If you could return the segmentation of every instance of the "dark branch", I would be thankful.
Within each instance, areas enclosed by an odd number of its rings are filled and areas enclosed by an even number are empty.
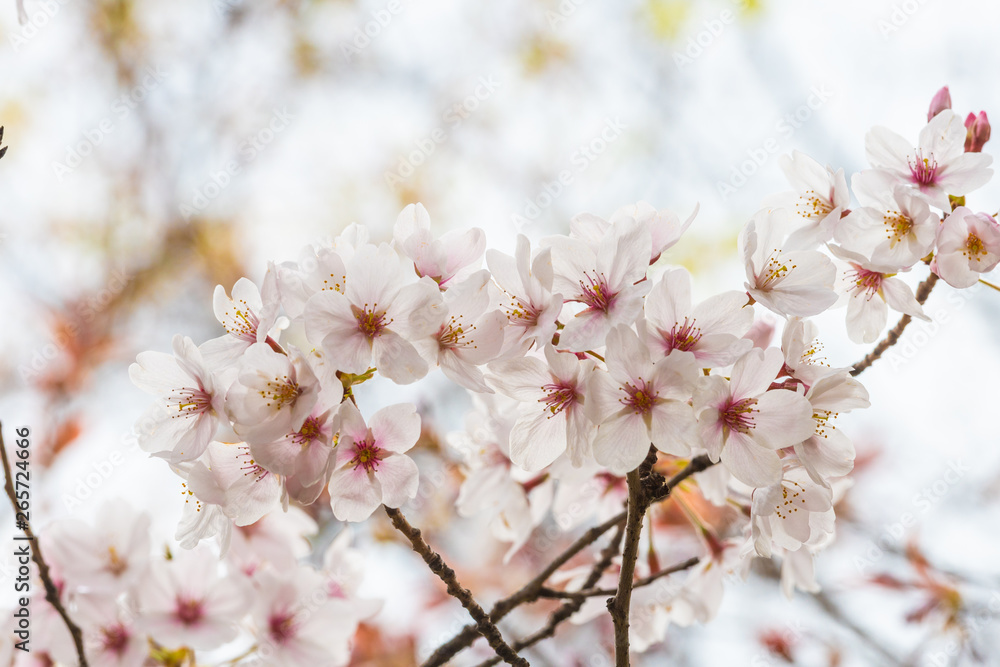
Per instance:
[[[547,588],[543,588],[539,596],[544,598],[573,599],[605,596],[609,597],[617,595],[617,589],[599,589],[585,588],[578,591],[560,591]],[[632,589],[637,589],[648,585],[665,576],[688,569],[696,565],[702,560],[698,557],[694,557],[670,567],[663,569],[654,574],[635,581]]]

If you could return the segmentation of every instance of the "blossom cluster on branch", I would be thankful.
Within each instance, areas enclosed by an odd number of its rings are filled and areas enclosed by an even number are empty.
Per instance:
[[[781,558],[782,589],[816,591],[812,559],[835,537],[834,505],[849,484],[855,446],[835,425],[837,414],[869,407],[868,393],[856,377],[884,348],[853,367],[826,361],[812,316],[845,306],[847,336],[857,343],[874,343],[887,328],[889,311],[926,320],[922,305],[937,278],[956,288],[970,287],[1000,262],[1000,228],[994,216],[965,207],[965,196],[989,181],[991,157],[980,152],[990,133],[985,113],[963,119],[951,110],[946,88],[936,96],[916,143],[878,126],[866,138],[870,169],[848,176],[797,152],[781,160],[792,190],[775,196],[747,222],[739,238],[746,284],[694,304],[690,273],[659,261],[694,221],[639,201],[604,218],[582,213],[570,221],[569,233],[532,242],[519,235],[513,256],[487,248],[480,228],[434,236],[425,207],[410,204],[399,214],[391,243],[374,243],[363,226],[352,225],[330,244],[308,247],[297,261],[270,264],[260,286],[243,278],[230,289],[216,288],[213,310],[227,333],[201,344],[176,335],[171,353],[143,352],[129,371],[134,383],[157,398],[140,423],[140,447],[165,461],[184,482],[185,507],[175,538],[191,552],[152,558],[144,519],[117,522],[124,532],[108,537],[58,526],[49,532],[51,558],[76,608],[103,604],[95,642],[104,664],[138,665],[147,648],[186,652],[217,648],[243,634],[249,665],[345,665],[353,630],[378,607],[353,600],[345,580],[296,562],[302,537],[315,528],[296,506],[328,501],[338,521],[364,522],[381,506],[476,619],[479,629],[450,643],[452,655],[482,633],[505,661],[520,664],[486,615],[398,511],[417,494],[420,470],[409,454],[421,436],[421,416],[413,404],[394,404],[364,416],[355,388],[378,375],[400,385],[416,382],[435,369],[474,395],[468,428],[449,440],[463,461],[465,480],[456,503],[459,516],[482,518],[513,556],[546,518],[586,496],[596,498],[563,529],[595,521],[620,530],[591,567],[561,569],[526,587],[517,605],[546,596],[578,601],[566,616],[579,624],[612,609],[619,657],[664,640],[668,626],[708,622],[717,614],[727,573],[745,573],[753,557]],[[740,520],[720,530],[677,496],[703,546],[666,597],[641,592],[670,569],[635,559],[644,510],[682,485],[717,507],[737,507]],[[916,293],[898,275],[916,267],[931,273]],[[757,316],[765,310],[784,319],[779,340],[771,344],[775,327]],[[200,543],[217,540],[224,564]],[[328,592],[309,607],[310,587]],[[339,539],[327,561],[348,549]]]

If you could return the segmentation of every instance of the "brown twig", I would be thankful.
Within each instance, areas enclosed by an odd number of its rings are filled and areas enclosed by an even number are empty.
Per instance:
[[[854,365],[851,375],[855,376],[859,375],[881,357],[884,352],[897,343],[903,332],[912,319],[909,314],[904,314],[886,336],[873,350],[860,361]],[[939,278],[936,273],[931,273],[918,287],[915,294],[916,300],[921,305],[925,302]]]
[[[634,583],[634,570],[638,556],[640,535],[647,504],[647,499],[640,478],[640,472],[638,468],[627,474],[628,494],[628,513],[625,532],[625,541],[617,591],[614,597],[608,600],[607,605],[614,626],[616,667],[629,667],[629,619],[631,596]]]
[[[475,620],[478,633],[485,637],[491,647],[506,663],[519,667],[528,667],[529,663],[518,655],[504,640],[499,630],[486,613],[475,600],[469,590],[461,586],[454,571],[444,561],[439,554],[432,550],[422,538],[420,530],[412,526],[398,509],[384,507],[386,513],[396,528],[408,538],[414,550],[421,556],[432,572],[446,584],[448,593],[457,599]]]
[[[561,591],[547,588],[543,588],[539,596],[545,598],[583,598],[607,596],[613,596],[617,595],[617,589],[602,589],[586,588],[576,591]],[[633,585],[633,589],[641,588],[650,584],[665,576],[689,569],[701,562],[701,557],[692,557],[680,563],[661,570],[654,574],[635,581]]]
[[[490,620],[496,623],[518,606],[534,602],[541,597],[541,591],[546,580],[560,567],[610,529],[623,523],[627,517],[627,510],[613,516],[601,524],[591,528],[583,534],[558,556],[537,576],[512,594],[496,603],[490,611]],[[469,624],[450,640],[443,644],[423,663],[421,667],[440,667],[462,650],[472,644],[479,635],[476,624]],[[691,460],[686,467],[668,481],[664,482],[649,491],[650,502],[657,502],[666,498],[674,488],[690,476],[715,465],[705,454]]]
[[[43,558],[38,540],[30,525],[27,515],[23,514],[23,531],[27,539],[31,544],[31,556],[37,567],[46,592],[45,599],[55,608],[70,632],[77,652],[80,667],[89,667],[85,654],[81,629],[73,622],[59,597],[59,592],[52,579],[47,562]],[[0,424],[0,454],[5,476],[4,488],[16,516],[20,510],[14,488],[13,479],[2,433],[2,424]]]
[[[583,605],[585,598],[581,598],[568,601],[551,614],[545,626],[536,632],[514,643],[514,649],[520,651],[553,636],[558,626],[578,611]],[[607,546],[602,551],[600,558],[594,565],[584,582],[583,587],[588,589],[594,586],[610,565],[613,558],[617,555],[624,532],[624,523],[618,523],[616,532]],[[477,667],[488,667],[497,664],[497,658],[492,658]]]

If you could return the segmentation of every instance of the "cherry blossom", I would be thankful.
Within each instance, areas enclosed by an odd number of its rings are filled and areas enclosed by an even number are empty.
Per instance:
[[[807,543],[823,537],[815,537],[821,533],[825,535],[833,532],[834,517],[832,507],[832,491],[827,487],[821,486],[811,479],[803,467],[794,467],[784,471],[780,481],[772,485],[754,490],[751,512],[752,538],[757,555],[769,558],[772,552],[772,543],[789,551],[795,551]]]
[[[932,268],[941,278],[954,287],[965,288],[976,284],[981,274],[992,270],[1000,261],[1000,227],[994,218],[984,213],[976,213],[965,207],[957,207],[944,221],[937,233],[937,253]]]
[[[917,145],[913,146],[905,138],[883,127],[874,127],[866,137],[866,154],[873,167],[887,171],[899,182],[917,189],[933,206],[946,211],[951,208],[947,195],[963,196],[985,184],[992,177],[991,156],[980,153],[965,153],[966,129],[960,116],[947,108],[935,115],[921,131]]]
[[[621,324],[607,336],[607,371],[592,372],[586,405],[587,413],[598,428],[593,447],[596,460],[614,474],[623,474],[635,469],[645,458],[652,443],[659,451],[678,456],[687,455],[696,441],[694,416],[688,403],[693,385],[699,372],[693,353],[678,351],[653,363],[647,347],[634,332]]]
[[[139,435],[139,445],[143,450],[173,461],[188,461],[196,459],[205,451],[219,424],[219,417],[225,414],[223,410],[225,392],[217,387],[214,375],[205,363],[199,350],[190,338],[175,335],[173,339],[173,355],[157,352],[141,352],[129,369],[130,378],[136,386],[159,397],[157,401],[139,421],[145,425]]]
[[[501,304],[508,320],[505,348],[511,354],[522,353],[532,345],[543,346],[549,342],[556,331],[556,322],[563,304],[561,295],[552,293],[553,285],[553,273],[550,248],[541,249],[532,257],[529,241],[524,235],[518,235],[515,256],[511,257],[492,249],[486,252],[487,264],[494,280],[502,292]]]
[[[668,355],[675,350],[692,352],[702,366],[708,368],[729,365],[749,349],[753,343],[743,337],[749,330],[753,322],[753,310],[745,307],[747,300],[745,293],[731,291],[713,296],[692,308],[690,275],[684,268],[666,272],[646,297],[644,307],[647,340],[654,354]]]
[[[485,232],[478,228],[448,232],[438,239],[432,237],[430,231],[430,218],[424,206],[418,203],[409,205],[399,214],[393,230],[394,242],[401,253],[413,261],[417,275],[430,277],[443,289],[463,280],[473,273],[481,263],[486,245]]]
[[[416,442],[420,434],[420,418],[412,404],[401,404],[389,406],[376,412],[366,424],[358,409],[352,403],[345,403],[341,411],[342,422],[339,440],[335,455],[335,469],[329,482],[329,490],[334,514],[340,521],[361,521],[369,517],[380,504],[396,508],[408,499],[415,497],[418,484],[418,472],[415,462],[405,454]]]
[[[550,344],[544,348],[545,362],[533,356],[491,364],[489,382],[499,391],[522,402],[521,415],[510,433],[510,458],[516,464],[531,473],[547,467],[567,450],[574,465],[581,466],[590,455],[590,446],[596,429],[585,413],[586,383],[595,364],[570,354],[559,354]]]
[[[208,364],[214,367],[225,366],[235,361],[255,343],[264,343],[275,326],[279,307],[278,289],[274,272],[268,271],[261,292],[252,281],[241,277],[232,289],[232,297],[228,296],[222,284],[217,286],[214,293],[213,304],[216,317],[225,327],[228,334],[208,341],[201,346],[201,351]]]
[[[321,347],[340,371],[358,374],[363,373],[374,363],[381,374],[397,383],[406,384],[413,382],[427,373],[428,365],[410,341],[430,334],[440,327],[445,314],[439,290],[433,280],[427,278],[411,283],[412,267],[400,259],[389,246],[367,246],[360,247],[347,263],[348,280],[344,293],[334,290],[326,290],[313,295],[306,304],[305,317],[306,330],[310,340]]]
[[[734,364],[730,381],[718,376],[709,376],[694,397],[694,407],[698,417],[703,443],[713,461],[721,461],[737,480],[754,487],[767,486],[778,481],[781,475],[781,464],[776,450],[799,443],[814,434],[813,410],[804,396],[786,389],[769,389],[783,365],[782,353],[775,348],[751,350]]]
[[[824,167],[810,157],[798,151],[793,151],[791,155],[781,155],[778,162],[794,191],[775,197],[775,205],[792,209],[798,217],[808,221],[791,233],[785,244],[786,250],[811,249],[830,240],[835,232],[842,215],[850,206],[850,194],[843,169],[835,170],[829,167]]]

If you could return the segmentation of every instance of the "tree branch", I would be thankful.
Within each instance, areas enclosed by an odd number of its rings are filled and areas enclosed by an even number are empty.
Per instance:
[[[561,553],[538,575],[512,594],[496,603],[490,611],[489,617],[492,622],[496,623],[518,606],[534,602],[540,598],[543,584],[556,570],[610,529],[623,523],[627,517],[627,509],[613,516],[597,526],[589,529]],[[462,650],[472,644],[479,635],[476,624],[469,624],[451,639],[443,644],[423,663],[421,667],[440,667]],[[657,502],[668,497],[671,491],[685,479],[714,465],[705,454],[691,460],[686,467],[668,481],[660,481],[659,485],[650,489],[649,494],[650,502]]]
[[[454,571],[443,560],[440,555],[432,550],[423,539],[419,530],[410,524],[399,510],[384,506],[385,511],[395,527],[409,539],[414,550],[421,556],[432,572],[446,584],[448,593],[459,600],[476,622],[477,632],[486,638],[492,649],[507,663],[516,667],[528,667],[529,663],[518,655],[503,639],[502,635],[486,613],[474,599],[469,590],[461,586]]]
[[[547,588],[543,588],[540,593],[540,597],[545,598],[570,599],[609,596],[617,595],[617,589],[605,589],[583,588],[577,591],[561,591]],[[648,585],[665,576],[681,571],[689,569],[701,562],[701,557],[692,557],[680,563],[661,570],[654,574],[638,580],[634,582],[633,589],[637,589]]]
[[[545,626],[538,631],[514,643],[514,649],[520,651],[554,635],[557,628],[561,623],[567,620],[583,606],[585,598],[580,598],[566,602],[551,614]],[[588,589],[594,586],[610,565],[613,558],[617,555],[624,532],[624,523],[618,523],[616,531],[610,542],[602,551],[599,559],[592,568],[584,582],[584,588]],[[477,667],[487,667],[497,664],[497,658],[492,658]]]
[[[55,608],[70,632],[76,649],[80,667],[89,667],[83,645],[82,631],[71,619],[59,596],[59,592],[52,579],[47,562],[43,558],[40,545],[25,513],[23,523],[23,531],[31,545],[31,557],[37,567],[46,592],[45,599]],[[5,476],[4,489],[16,516],[20,510],[14,488],[13,479],[2,433],[2,424],[0,424],[0,456]]]
[[[629,618],[631,595],[633,587],[635,566],[638,555],[640,534],[646,507],[646,498],[640,478],[640,471],[639,467],[627,474],[628,492],[628,513],[625,532],[625,541],[617,591],[614,597],[609,599],[607,604],[614,626],[616,667],[629,667]]]
[[[912,319],[910,315],[904,314],[898,322],[874,349],[860,361],[855,364],[851,373],[852,377],[859,375],[881,357],[884,352],[897,343],[903,332]],[[917,302],[922,305],[927,299],[932,289],[938,280],[937,274],[931,273],[918,287],[915,294]]]

